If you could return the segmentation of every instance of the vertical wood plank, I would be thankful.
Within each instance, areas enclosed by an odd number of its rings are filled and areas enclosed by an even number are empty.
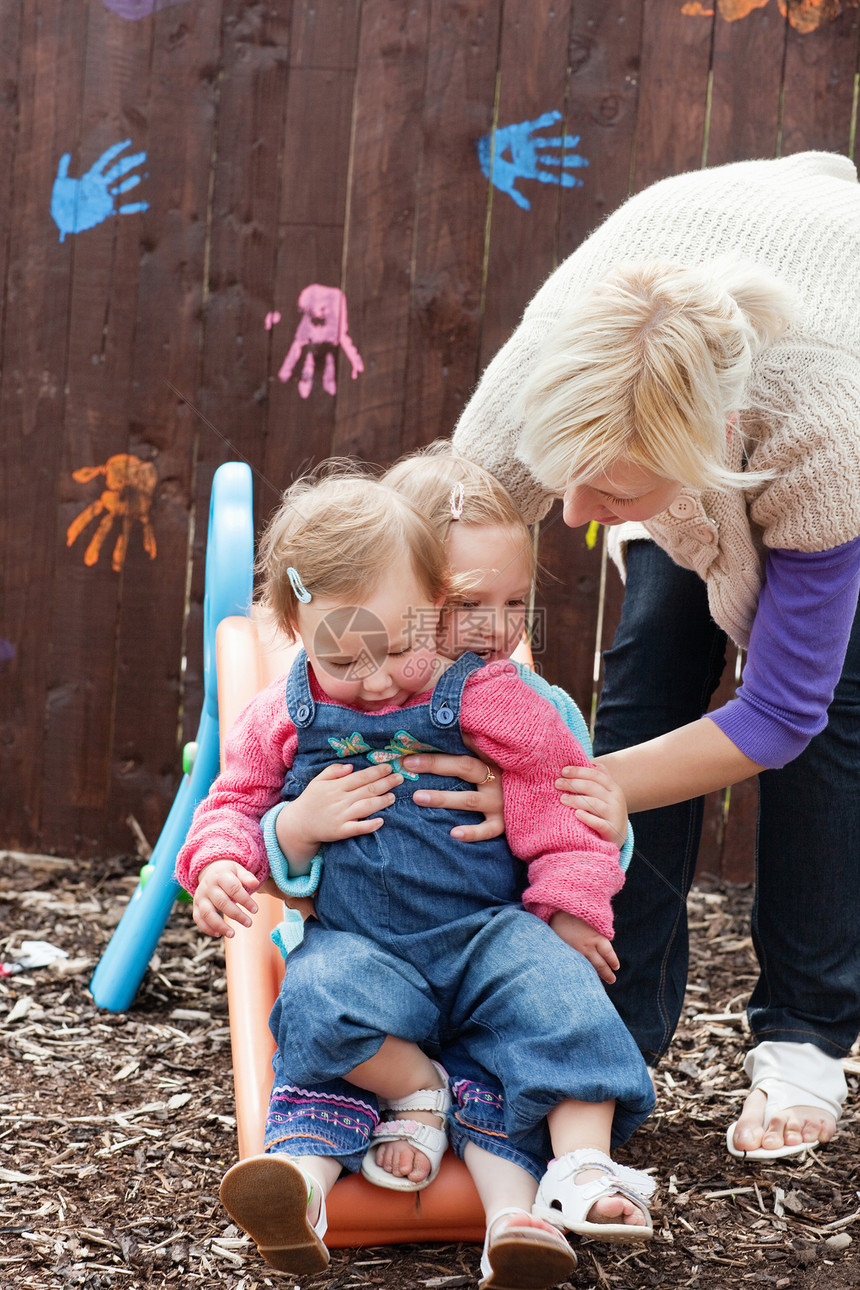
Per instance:
[[[702,832],[697,862],[697,871],[723,876],[724,856],[728,822],[726,809],[727,799],[725,790],[718,790],[705,796]],[[709,705],[709,711],[714,711],[732,698],[736,689],[735,676],[738,648],[729,640],[726,650],[726,662],[720,683]]]
[[[79,52],[86,43],[86,11],[81,7],[48,0],[36,11],[34,6],[17,6],[9,12],[8,38],[18,35],[16,93],[12,101],[16,130],[7,134],[6,164],[11,165],[11,201],[7,209],[8,245],[0,397],[3,509],[3,634],[16,648],[16,657],[5,669],[0,687],[2,733],[0,757],[6,844],[36,850],[42,845],[42,785],[45,751],[45,720],[51,664],[51,623],[55,565],[60,545],[57,505],[65,410],[66,354],[72,269],[71,246],[59,244],[59,232],[50,215],[52,183],[63,152],[76,152],[83,73]],[[72,765],[79,738],[64,750],[64,770]],[[11,124],[4,109],[4,130]]]
[[[3,830],[14,829],[19,847],[30,836],[33,822],[26,797],[20,796],[28,756],[23,735],[28,701],[33,698],[28,688],[36,680],[32,644],[39,639],[36,626],[39,615],[30,598],[24,594],[27,570],[21,568],[22,557],[32,558],[28,549],[16,535],[23,529],[22,538],[32,537],[33,516],[17,515],[22,487],[29,494],[20,428],[15,435],[4,418],[4,433],[0,438],[0,550],[4,553],[0,568],[0,773],[4,785],[3,802],[10,817],[7,825],[4,812]],[[0,208],[8,213],[0,238],[0,354],[3,360],[0,372],[6,370],[5,338],[8,324],[9,273],[12,250],[13,180],[16,168],[22,66],[22,2],[8,7],[4,23],[0,27]],[[0,386],[0,410],[6,406]],[[29,620],[31,641],[25,637]]]
[[[809,148],[847,153],[851,136],[854,83],[858,52],[858,7],[846,5],[835,19],[828,21],[831,10],[826,6],[819,10],[797,6],[789,7],[789,28],[786,47],[783,98],[783,111],[780,152],[786,156]]]
[[[534,153],[538,170],[560,170],[549,162],[550,157],[560,158],[561,148],[545,142],[562,134],[567,75],[571,4],[544,0],[508,0],[504,7],[499,58],[499,94],[494,166],[528,170],[529,153]],[[556,265],[560,187],[523,174],[512,183],[525,207],[496,184],[491,194],[492,200],[484,312],[480,351],[480,371],[489,362],[514,329],[531,297]],[[549,112],[559,113],[559,120],[540,128],[528,129],[525,123],[537,122]],[[510,132],[519,126],[526,138],[520,144]]]
[[[402,446],[404,451],[438,436],[449,435],[474,383],[478,352],[487,194],[487,185],[478,163],[476,142],[491,130],[501,7],[496,0],[478,0],[466,6],[454,0],[434,0],[431,10],[426,89],[423,104],[422,165],[418,190],[409,318]]]
[[[366,0],[362,6],[355,94],[344,288],[348,305],[350,332],[364,360],[364,373],[354,381],[339,370],[333,448],[336,453],[388,463],[401,453],[411,272],[415,232],[415,194],[423,164],[421,123],[425,91],[430,13],[425,5],[404,5],[396,0]]]
[[[271,287],[272,301],[268,308],[280,312],[280,321],[268,335],[268,399],[264,475],[276,489],[260,487],[258,513],[262,519],[272,512],[281,489],[304,469],[332,453],[336,409],[345,386],[351,385],[351,365],[329,346],[321,346],[315,357],[313,378],[309,389],[300,383],[310,346],[302,346],[287,380],[284,366],[303,316],[297,301],[304,290],[314,285],[343,290],[344,235],[361,5],[355,0],[324,0],[315,6],[294,5],[281,179],[276,270]],[[334,355],[337,395],[330,394],[324,385],[326,350]],[[348,329],[362,351],[363,345],[350,299],[346,298]]]
[[[715,19],[711,9],[709,16],[693,17],[684,14],[680,5],[668,4],[663,0],[644,0],[642,33],[641,76],[634,171],[632,189],[638,191],[667,176],[701,167],[704,146],[712,31]]]
[[[728,798],[729,804],[724,831],[722,851],[717,872],[722,879],[736,883],[749,883],[755,880],[755,846],[758,811],[758,776],[731,787]],[[708,871],[706,861],[699,865],[700,871]]]
[[[570,66],[565,123],[567,132],[581,138],[581,149],[590,163],[582,173],[583,187],[562,191],[559,260],[564,259],[610,214],[628,198],[639,101],[640,77],[640,51],[643,35],[643,0],[623,0],[610,6],[599,0],[589,0],[573,7],[569,62]]]
[[[755,10],[736,21],[726,21],[721,15],[716,18],[714,28],[713,76],[706,156],[706,165],[715,166],[735,161],[776,155],[779,133],[780,97],[787,24],[774,3]]]
[[[146,561],[141,522],[132,523],[124,562],[116,545],[124,528],[122,518],[109,510],[114,501],[122,503],[128,492],[112,475],[123,475],[128,456],[128,405],[135,329],[141,214],[115,215],[77,233],[68,233],[64,244],[73,272],[68,329],[66,390],[67,395],[60,491],[58,539],[63,547],[88,506],[107,504],[101,515],[93,518],[57,560],[52,597],[51,637],[63,645],[52,652],[43,785],[43,843],[49,848],[85,851],[128,847],[131,836],[126,828],[105,828],[113,746],[113,717],[117,705],[116,640],[125,579]],[[122,21],[101,6],[89,12],[85,43],[80,52],[84,78],[79,139],[70,173],[90,174],[92,182],[146,150],[145,128],[150,43],[148,31]],[[152,199],[147,178],[128,191],[128,202]],[[146,173],[144,162],[130,168],[125,178]],[[108,163],[103,159],[127,139],[129,143]],[[96,535],[101,525],[106,529],[100,550]]]
[[[143,219],[143,251],[139,274],[139,304],[133,358],[128,437],[130,453],[155,462],[158,472],[157,503],[152,516],[159,551],[155,560],[141,558],[126,570],[117,636],[117,696],[108,825],[123,829],[127,803],[134,801],[138,820],[150,840],[158,834],[181,775],[178,738],[192,467],[200,432],[198,420],[174,389],[184,396],[198,388],[201,368],[202,304],[209,222],[210,174],[221,36],[221,0],[202,0],[198,4],[164,8],[152,17],[151,92],[147,119],[149,143],[148,167],[157,192]]]
[[[272,310],[276,267],[284,124],[292,27],[292,6],[224,0],[218,97],[211,176],[212,198],[208,244],[201,382],[195,401],[201,415],[194,417],[198,444],[193,485],[194,534],[186,625],[182,741],[193,739],[199,723],[203,681],[203,609],[209,504],[213,473],[223,461],[246,459],[257,469],[264,466],[268,417],[268,381],[271,335],[264,326],[266,315]],[[263,469],[253,484],[256,502],[270,507],[275,495],[262,484]]]

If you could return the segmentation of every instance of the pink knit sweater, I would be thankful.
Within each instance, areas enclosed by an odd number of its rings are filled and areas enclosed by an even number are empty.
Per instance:
[[[563,765],[590,765],[583,750],[553,707],[522,681],[509,663],[493,663],[471,674],[464,686],[460,727],[472,747],[502,768],[506,834],[513,853],[529,865],[529,882],[522,904],[546,922],[559,909],[576,915],[609,938],[613,930],[611,899],[624,884],[617,847],[601,838],[561,802],[553,783]],[[258,820],[279,800],[286,772],[297,751],[297,734],[286,708],[286,678],[280,678],[254,698],[237,719],[225,742],[223,771],[198,809],[176,863],[176,877],[187,890],[195,891],[202,868],[217,859],[230,857],[263,881],[270,872]],[[317,701],[327,699],[309,668],[312,691]],[[427,701],[427,694],[416,695],[408,706]]]

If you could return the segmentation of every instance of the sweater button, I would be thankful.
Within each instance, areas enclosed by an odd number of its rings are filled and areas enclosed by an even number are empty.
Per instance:
[[[439,724],[445,726],[449,726],[454,722],[455,718],[454,712],[447,705],[443,705],[436,711],[436,718]]]
[[[681,495],[672,502],[669,507],[669,512],[674,518],[681,519],[687,519],[695,513],[696,509],[696,504],[693,498],[687,496]]]

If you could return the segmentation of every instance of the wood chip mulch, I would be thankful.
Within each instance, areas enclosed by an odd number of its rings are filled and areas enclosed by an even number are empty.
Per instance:
[[[24,1290],[218,1286],[234,1290],[298,1286],[298,1280],[270,1270],[218,1203],[219,1179],[235,1158],[235,1125],[222,946],[197,934],[186,905],[175,910],[133,1009],[124,1016],[98,1011],[86,986],[136,881],[136,861],[70,862],[0,853],[0,961],[14,961],[22,940],[46,940],[68,952],[59,964],[0,978],[0,1286]],[[755,965],[748,933],[749,890],[707,883],[696,887],[691,898],[692,961],[684,1019],[669,1057],[660,1068],[658,1110],[619,1156],[628,1163],[653,1169],[660,1185],[654,1210],[655,1238],[645,1249],[581,1242],[571,1290],[621,1290],[657,1286],[723,1290],[750,1284],[782,1290],[846,1290],[860,1286],[860,1170],[858,1166],[858,1052],[847,1060],[850,1102],[834,1143],[799,1162],[747,1165],[726,1155],[724,1130],[739,1109],[744,1081],[739,1070],[747,1044],[744,1003],[754,981]],[[444,1290],[477,1285],[479,1247],[454,1243],[334,1251],[328,1272],[302,1281],[302,1290]]]

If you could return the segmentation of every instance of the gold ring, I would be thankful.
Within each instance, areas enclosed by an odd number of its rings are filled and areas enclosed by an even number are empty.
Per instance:
[[[486,776],[476,787],[482,787],[487,784],[494,781],[496,777],[490,768],[486,766]]]

